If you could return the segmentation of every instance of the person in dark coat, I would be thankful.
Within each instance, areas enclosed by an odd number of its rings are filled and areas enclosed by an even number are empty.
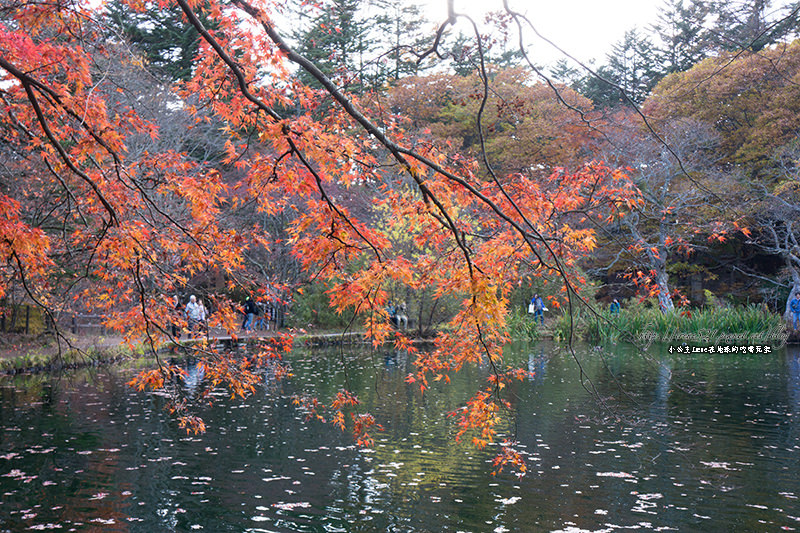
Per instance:
[[[254,319],[257,313],[257,309],[255,303],[250,296],[247,296],[243,306],[244,321],[241,328],[245,331],[252,329]]]

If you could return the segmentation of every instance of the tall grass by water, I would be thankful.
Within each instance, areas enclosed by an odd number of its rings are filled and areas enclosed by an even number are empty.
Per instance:
[[[771,336],[784,331],[785,325],[781,316],[770,312],[760,305],[736,306],[735,307],[694,309],[665,314],[655,308],[642,308],[637,306],[621,310],[616,316],[604,311],[600,317],[583,314],[585,318],[581,322],[582,337],[592,342],[610,342],[639,340],[648,338],[652,341],[668,341],[672,339],[704,339],[711,340],[734,336],[745,339],[756,340],[763,338],[765,343],[779,341]]]
[[[507,326],[510,336],[516,339],[537,340],[541,337],[541,326],[533,319],[533,315],[521,310],[514,310],[507,316]]]

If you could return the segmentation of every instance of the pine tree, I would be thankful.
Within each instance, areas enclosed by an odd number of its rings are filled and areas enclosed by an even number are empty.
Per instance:
[[[570,87],[577,91],[581,91],[583,80],[582,72],[578,69],[572,66],[568,60],[564,59],[559,59],[549,70],[550,74],[553,79]]]
[[[380,54],[379,62],[384,65],[379,71],[376,82],[395,81],[406,75],[419,75],[422,67],[417,60],[415,53],[420,53],[430,46],[432,37],[426,30],[425,26],[427,22],[419,5],[399,0],[379,0],[376,4],[381,11],[375,19],[380,35],[380,42],[377,50]]]
[[[733,50],[746,49],[758,51],[769,45],[789,40],[796,36],[800,27],[800,16],[797,1],[781,9],[773,9],[773,0],[716,0],[710,4],[711,13],[717,17],[712,32],[714,44],[721,50]]]
[[[149,69],[171,80],[188,80],[192,75],[192,62],[198,51],[199,34],[185,19],[181,10],[176,4],[163,9],[152,7],[142,12],[133,11],[128,4],[120,2],[109,2],[108,7],[112,29],[141,51],[147,60]],[[213,27],[199,10],[198,15],[207,27]]]
[[[611,108],[616,107],[623,103],[624,99],[623,95],[615,85],[617,83],[616,74],[608,65],[602,65],[596,69],[596,74],[587,74],[581,79],[575,82],[571,85],[576,91],[590,99],[597,108]]]
[[[607,63],[596,70],[599,76],[589,75],[573,86],[581,93],[589,98],[599,107],[614,107],[618,105],[641,104],[655,85],[663,76],[659,69],[657,53],[649,37],[635,28],[626,32],[622,40],[616,43],[607,57]]]
[[[711,39],[706,23],[709,17],[710,9],[707,3],[701,0],[665,0],[664,4],[659,8],[658,21],[651,26],[653,32],[660,42],[657,48],[659,68],[664,74],[686,71],[708,55],[710,51]]]
[[[359,92],[364,89],[367,77],[367,65],[369,61],[366,55],[373,45],[369,32],[371,22],[358,11],[362,3],[358,0],[328,0],[322,3],[319,13],[311,19],[306,29],[295,33],[298,42],[297,51],[317,65],[320,70],[341,87],[345,87],[349,90]],[[318,87],[317,81],[304,71],[299,74],[302,82]]]
[[[608,56],[608,65],[613,73],[614,81],[623,89],[630,99],[638,104],[643,101],[660,78],[656,53],[653,45],[649,37],[644,35],[635,28],[626,32],[622,40],[615,44],[611,52]]]

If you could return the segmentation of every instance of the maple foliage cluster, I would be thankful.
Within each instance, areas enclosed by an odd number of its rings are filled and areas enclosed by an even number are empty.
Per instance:
[[[199,158],[163,137],[166,128],[144,112],[140,95],[129,96],[130,87],[115,83],[114,69],[146,75],[140,57],[102,38],[104,9],[62,0],[50,3],[22,2],[5,8],[0,30],[0,66],[3,76],[0,128],[13,185],[0,191],[0,252],[3,258],[0,292],[20,291],[54,318],[79,304],[103,314],[105,325],[123,333],[128,343],[144,343],[156,358],[159,345],[172,338],[171,326],[187,327],[172,300],[199,274],[213,272],[225,281],[207,296],[215,311],[209,325],[237,335],[238,319],[234,290],[257,291],[269,282],[247,260],[252,250],[288,245],[305,270],[328,284],[331,305],[341,312],[354,309],[375,345],[389,341],[415,355],[415,372],[407,378],[424,390],[433,381],[445,381],[466,365],[490,365],[492,380],[457,412],[459,435],[474,431],[478,447],[494,440],[504,408],[503,388],[526,373],[503,365],[509,290],[523,276],[538,276],[564,288],[549,303],[557,308],[580,296],[581,278],[572,267],[597,245],[595,225],[612,221],[640,205],[640,193],[625,173],[598,162],[536,174],[525,168],[494,173],[478,160],[403,129],[403,118],[387,116],[380,99],[346,94],[282,40],[271,15],[280,7],[274,2],[204,2],[204,11],[214,22],[213,30],[204,27],[196,17],[197,1],[176,0],[185,18],[202,35],[191,78],[170,88],[169,105],[191,117],[185,130],[198,133],[213,122],[224,147],[215,160]],[[396,331],[388,321],[389,286],[431,290],[434,298],[455,297],[461,304],[437,338],[434,351],[418,351],[404,333]],[[289,336],[271,340],[250,358],[235,357],[201,343],[194,348],[212,385],[225,384],[235,397],[252,393],[266,365],[280,377],[289,374],[280,357],[292,347]],[[312,416],[354,431],[359,444],[370,444],[378,423],[370,414],[358,412],[358,398],[344,390],[326,405],[314,399],[296,400]],[[264,216],[290,213],[286,235],[280,243],[259,224],[236,225],[231,214],[245,205]],[[131,381],[138,388],[168,388],[183,371],[163,362]],[[184,402],[171,405],[185,427],[201,431],[204,425]],[[322,89],[304,86],[292,72],[296,64],[320,82]],[[367,207],[348,201],[349,191],[369,189]],[[520,463],[520,455],[505,447],[497,464]],[[129,0],[130,9],[143,10],[152,4]],[[394,246],[400,234],[408,245]]]

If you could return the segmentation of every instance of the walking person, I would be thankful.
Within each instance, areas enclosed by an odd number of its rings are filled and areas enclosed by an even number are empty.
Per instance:
[[[399,329],[402,322],[402,329],[404,330],[408,328],[408,324],[407,307],[406,303],[404,300],[396,310],[396,324]]]
[[[531,304],[534,310],[534,322],[538,320],[541,325],[544,321],[543,313],[545,308],[542,298],[536,293],[531,300]]]
[[[181,331],[177,322],[181,314],[183,307],[179,296],[175,295],[173,298],[173,316],[174,320],[171,325],[171,331],[173,339],[180,339]]]
[[[193,333],[202,329],[206,319],[206,310],[204,305],[198,301],[196,295],[191,295],[189,301],[186,306],[185,312],[190,330]]]
[[[387,304],[386,310],[388,314],[390,321],[394,327],[398,327],[399,325],[397,321],[397,308],[390,300]]]
[[[257,309],[255,304],[251,297],[247,296],[243,306],[243,311],[245,315],[245,320],[242,326],[243,331],[247,331],[252,329],[254,319],[257,313]]]

